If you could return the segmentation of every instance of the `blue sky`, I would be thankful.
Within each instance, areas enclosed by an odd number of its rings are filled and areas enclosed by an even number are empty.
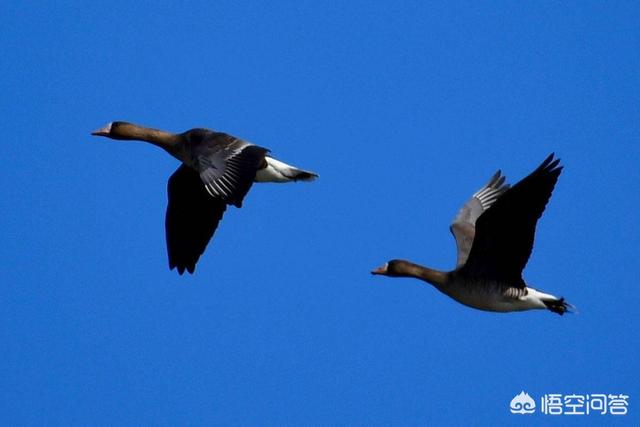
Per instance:
[[[630,395],[629,416],[560,417],[556,424],[639,424],[638,308],[639,184],[640,7],[634,2],[366,2],[187,2],[161,6],[154,2],[4,2],[0,4],[0,102],[2,145],[0,232],[1,307],[0,312],[0,419],[4,425],[457,425],[472,421],[481,426],[554,421],[538,413],[527,418],[509,414],[508,401],[523,389],[536,398],[548,393],[622,393]],[[371,277],[369,271],[391,258],[404,258],[445,270],[455,265],[455,245],[447,227],[461,204],[500,167],[512,183],[531,171],[552,151],[566,166],[538,228],[536,245],[524,276],[531,285],[569,299],[581,313],[562,317],[543,311],[509,314],[486,313],[463,307],[418,281]],[[178,132],[197,126],[222,130],[271,149],[278,158],[318,172],[321,179],[311,184],[255,185],[240,210],[231,207],[192,277],[168,271],[163,230],[167,179],[179,164],[153,145],[93,138],[88,133],[111,120],[125,120]]]

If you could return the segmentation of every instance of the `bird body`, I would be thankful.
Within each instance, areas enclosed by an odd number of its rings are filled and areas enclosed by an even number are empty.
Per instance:
[[[317,174],[288,165],[269,156],[269,150],[227,134],[202,128],[197,128],[178,134],[145,127],[125,122],[112,122],[91,134],[118,140],[135,140],[146,141],[162,148],[182,163],[170,178],[168,184],[168,202],[165,225],[170,270],[176,267],[180,275],[186,270],[192,274],[200,256],[204,251],[228,205],[240,207],[253,182],[273,182],[310,181],[317,178]]]
[[[506,312],[549,308],[543,301],[557,301],[557,297],[537,290],[527,285],[523,288],[513,286],[507,283],[478,278],[460,278],[453,274],[448,286],[438,287],[442,292],[465,305],[478,309],[487,311]]]
[[[420,279],[434,285],[438,290],[464,305],[486,311],[505,312],[535,309],[547,309],[561,315],[574,308],[562,299],[526,285],[522,273],[532,250],[536,225],[545,208],[562,169],[552,154],[532,173],[512,187],[505,183],[505,178],[499,170],[487,184],[475,193],[460,210],[450,228],[457,245],[457,265],[453,271],[438,271],[404,260],[391,260],[371,273],[395,277],[411,277]]]

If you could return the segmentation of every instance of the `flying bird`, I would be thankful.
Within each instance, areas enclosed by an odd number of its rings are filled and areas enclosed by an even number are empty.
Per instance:
[[[450,228],[457,245],[457,265],[453,271],[439,271],[404,260],[392,260],[371,272],[375,275],[384,275],[392,277],[412,277],[425,281],[455,300],[467,306],[486,311],[503,312],[520,311],[534,309],[546,309],[561,315],[575,308],[562,298],[537,290],[527,285],[522,277],[522,272],[530,256],[533,247],[536,224],[546,206],[563,167],[559,165],[560,160],[551,153],[537,169],[512,187],[505,183],[505,178],[499,169],[491,178],[488,183],[476,192],[459,211]]]
[[[160,147],[182,162],[168,180],[168,203],[165,222],[166,238],[170,270],[176,269],[181,276],[185,271],[193,274],[197,262],[213,235],[228,205],[240,207],[253,182],[272,182],[311,181],[317,178],[318,174],[288,165],[270,156],[269,150],[224,133],[202,128],[195,128],[179,134],[144,127],[121,121],[114,121],[91,134],[118,140],[136,140],[145,141]]]

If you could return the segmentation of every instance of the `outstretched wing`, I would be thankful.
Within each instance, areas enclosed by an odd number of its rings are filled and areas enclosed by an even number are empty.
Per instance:
[[[165,225],[170,268],[177,268],[180,275],[186,270],[192,273],[199,258],[204,251],[219,223],[228,204],[240,207],[254,180],[257,170],[264,166],[267,149],[253,145],[245,141],[223,133],[197,128],[184,133],[185,150],[188,154],[189,166],[182,164],[171,177],[168,184],[168,202]]]
[[[243,199],[249,190],[259,169],[265,165],[265,155],[269,150],[252,144],[224,133],[210,132],[204,140],[196,147],[195,154],[200,172],[200,177],[204,183],[206,189],[213,197],[222,199],[227,203],[241,208]]]
[[[196,263],[205,249],[226,209],[226,204],[224,200],[213,197],[206,191],[199,175],[195,170],[183,164],[173,173],[168,182],[168,203],[165,221],[166,238],[170,270],[176,267],[180,275],[186,270],[190,273],[194,272]]]
[[[475,237],[466,263],[459,273],[469,276],[480,277],[506,283],[520,284],[521,288],[525,286],[522,276],[522,272],[528,260],[533,246],[536,224],[542,214],[551,195],[562,169],[552,153],[535,171],[508,190],[484,213],[477,219]]]
[[[494,204],[494,203],[510,186],[504,182],[506,178],[499,169],[492,177],[487,184],[480,189],[464,204],[451,224],[450,229],[456,241],[457,249],[457,269],[466,263],[475,235],[475,224],[477,219]]]

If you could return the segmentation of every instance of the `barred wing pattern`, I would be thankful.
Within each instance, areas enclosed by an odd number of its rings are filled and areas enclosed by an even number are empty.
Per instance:
[[[221,198],[228,204],[238,207],[242,207],[242,202],[253,182],[257,171],[264,165],[267,149],[251,144],[245,141],[223,133],[208,131],[208,133],[202,136],[201,142],[194,151],[196,163],[207,191],[212,197]]]
[[[450,227],[450,229],[456,241],[457,249],[457,268],[463,266],[466,262],[474,240],[476,220],[486,211],[487,211],[502,194],[509,189],[509,185],[505,183],[506,178],[499,169],[491,178],[488,183],[476,192],[472,196],[461,208]]]

